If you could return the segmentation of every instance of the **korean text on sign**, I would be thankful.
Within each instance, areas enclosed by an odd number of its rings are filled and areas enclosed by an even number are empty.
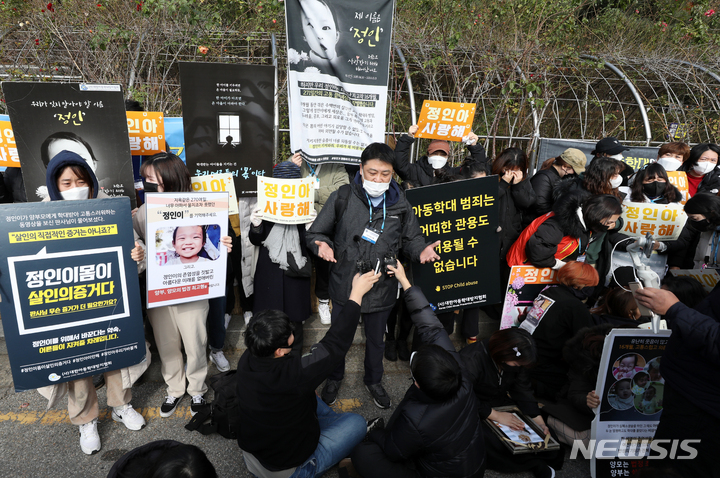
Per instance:
[[[284,224],[302,224],[310,221],[310,215],[314,208],[314,178],[310,177],[302,179],[278,179],[258,176],[258,206],[263,213],[263,220]]]
[[[159,112],[148,112],[126,111],[130,148],[133,155],[153,155],[165,150],[165,136],[163,118],[163,114]]]
[[[0,167],[20,167],[19,157],[10,121],[0,121]]]
[[[689,184],[687,178],[687,173],[683,171],[667,171],[669,183],[678,188],[682,196],[680,203],[684,205],[688,199],[689,189]]]
[[[472,125],[475,113],[475,104],[433,101],[428,100],[423,102],[423,105],[418,123],[418,131],[415,136],[421,138],[442,139],[450,141],[460,141],[472,131]]]
[[[232,172],[224,174],[214,174],[192,177],[191,180],[193,192],[227,192],[229,195],[229,208],[228,212],[230,215],[239,214],[238,201],[234,184]]]
[[[665,205],[648,203],[638,203],[628,202],[624,204],[624,210],[622,216],[624,223],[621,232],[627,235],[637,237],[642,237],[649,233],[653,235],[656,240],[676,240],[679,236],[688,218],[681,205],[677,204],[669,204]]]

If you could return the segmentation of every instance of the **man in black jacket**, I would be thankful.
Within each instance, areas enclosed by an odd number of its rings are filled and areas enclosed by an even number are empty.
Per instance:
[[[357,446],[352,454],[353,467],[365,478],[411,478],[423,477],[474,478],[483,476],[485,468],[485,450],[481,423],[478,414],[478,404],[469,375],[441,323],[435,316],[421,290],[410,285],[400,262],[396,267],[390,266],[405,291],[405,301],[424,344],[412,358],[410,366],[414,381],[390,419],[386,429],[370,431],[368,441]],[[406,465],[408,461],[414,462],[414,470]]]
[[[427,245],[422,235],[416,216],[396,182],[392,179],[394,152],[384,143],[372,143],[362,153],[360,170],[353,183],[340,188],[332,194],[306,234],[307,247],[320,258],[331,263],[329,293],[333,303],[331,320],[333,324],[339,319],[348,295],[352,278],[358,270],[385,269],[385,262],[395,259],[401,249],[413,261],[424,263],[440,259],[433,249],[441,242]],[[366,339],[364,383],[379,408],[390,408],[391,402],[381,383],[383,372],[384,334],[388,317],[397,299],[398,289],[396,280],[384,274],[364,302],[362,308]],[[330,376],[322,392],[322,400],[331,405],[336,399],[344,372],[344,361]]]
[[[363,297],[379,279],[380,275],[372,272],[354,276],[351,290],[340,320],[334,321],[323,339],[311,347],[310,352],[301,357],[291,352],[294,339],[291,322],[284,313],[275,310],[259,312],[249,323],[244,337],[247,349],[240,359],[237,370],[240,430],[238,441],[249,471],[259,478],[302,478],[319,476],[347,455],[366,435],[366,422],[360,415],[349,413],[337,414],[316,396],[314,391],[344,358],[352,342],[360,317],[360,306]]]

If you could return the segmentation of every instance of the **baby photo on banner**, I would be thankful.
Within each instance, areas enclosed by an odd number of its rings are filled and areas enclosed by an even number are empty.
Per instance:
[[[46,171],[49,161],[60,152],[66,150],[76,153],[86,160],[97,178],[100,190],[106,195],[111,197],[128,196],[134,209],[136,201],[127,118],[121,85],[18,82],[3,82],[2,87],[5,97],[19,157],[28,202],[43,201],[48,195],[46,184]]]
[[[171,305],[224,296],[227,258],[220,241],[221,237],[227,235],[228,221],[228,193],[150,193],[146,195],[147,213],[147,242],[148,294],[147,307],[152,308],[167,305]]]
[[[390,52],[394,6],[393,0],[369,0],[362,2],[351,2],[336,0],[287,0],[285,4],[288,58],[288,84],[291,150],[295,152],[301,151],[304,159],[315,164],[326,162],[358,163],[362,151],[370,142],[383,142],[386,110]]]

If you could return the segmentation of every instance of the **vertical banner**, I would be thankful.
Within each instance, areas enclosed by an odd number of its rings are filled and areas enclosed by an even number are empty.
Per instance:
[[[634,237],[643,237],[648,233],[652,234],[657,241],[670,241],[677,240],[687,220],[687,216],[681,204],[662,204],[644,203],[624,202],[622,217],[624,224],[621,233]]]
[[[232,174],[214,174],[205,176],[191,177],[192,188],[194,192],[227,192],[229,203],[229,215],[239,214],[238,201],[236,193]]]
[[[338,0],[286,0],[286,23],[288,58],[288,84],[291,151],[301,151],[303,158],[312,163],[332,162],[359,163],[361,152],[370,142],[384,142],[390,52],[394,7],[394,0],[367,0],[363,2],[350,2]]]
[[[256,176],[268,175],[272,169],[273,152],[274,82],[274,67],[266,65],[225,64],[180,62],[180,72],[186,163],[192,176],[229,173],[233,175],[237,194],[241,197],[256,196]]]
[[[162,112],[126,111],[130,146],[133,155],[139,155],[148,156],[153,155],[165,150],[165,137],[163,117]]]
[[[492,176],[410,189],[406,193],[407,200],[412,204],[423,234],[429,242],[442,241],[436,250],[441,259],[435,262],[422,265],[413,263],[412,268],[414,283],[420,286],[428,299],[436,308],[437,313],[480,305],[496,303],[500,301],[498,238],[496,231],[498,224],[498,207],[497,203],[498,185],[497,176]]]
[[[660,420],[664,390],[664,380],[660,372],[661,360],[672,331],[662,330],[656,335],[650,330],[624,329],[613,329],[605,339],[595,393],[602,399],[591,429],[592,458],[591,463],[592,478],[606,478],[632,475],[649,464],[647,457],[650,451],[650,445]]]
[[[314,190],[315,180],[313,176],[301,179],[278,179],[267,177],[258,177],[258,206],[263,213],[263,219],[272,222],[284,224],[304,224],[310,220],[310,215],[314,208]]]
[[[511,271],[505,294],[500,329],[505,329],[519,325],[519,317],[525,315],[529,309],[534,308],[534,317],[539,320],[549,304],[545,304],[542,300],[535,304],[537,298],[544,289],[551,285],[559,284],[557,277],[557,271],[550,268],[537,268],[533,266],[512,266]]]
[[[16,82],[3,82],[2,86],[17,145],[28,202],[42,201],[48,195],[46,185],[46,166],[57,153],[67,150],[77,153],[87,161],[96,175],[100,189],[109,196],[128,196],[133,208],[137,206],[124,100],[120,85],[75,84]]]
[[[147,257],[147,307],[151,308],[225,296],[225,286],[227,256],[219,240],[228,233],[228,193],[146,193],[147,214],[146,233]]]
[[[39,204],[0,205],[0,248],[3,252],[0,262],[0,311],[16,392],[73,380],[134,365],[144,360],[146,352],[136,263],[129,256],[134,244],[129,200],[124,198],[48,202]]]
[[[418,132],[415,137],[429,139],[439,139],[458,142],[471,132],[476,108],[475,104],[436,101],[426,100],[423,105],[418,123]]]

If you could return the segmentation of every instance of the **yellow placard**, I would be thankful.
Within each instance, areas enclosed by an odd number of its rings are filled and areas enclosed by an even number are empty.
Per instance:
[[[643,237],[648,233],[652,234],[656,240],[663,241],[677,240],[687,220],[687,215],[680,204],[660,204],[627,202],[623,204],[624,208],[622,216],[624,223],[621,232],[629,236],[638,237]]]
[[[20,163],[17,148],[15,141],[13,132],[10,121],[0,121],[0,167],[20,167]]]
[[[314,177],[310,176],[302,179],[281,179],[257,176],[258,206],[263,213],[263,220],[283,224],[302,224],[310,221],[310,215],[314,208]]]
[[[229,215],[239,214],[238,201],[236,194],[232,173],[225,173],[223,174],[214,174],[192,177],[191,180],[193,192],[228,192],[229,196],[228,211]]]
[[[668,178],[670,183],[671,184],[678,188],[682,196],[680,203],[684,205],[688,199],[689,191],[689,183],[687,179],[687,174],[683,171],[667,171]]]
[[[163,115],[161,112],[127,111],[126,113],[131,153],[133,155],[153,155],[165,150],[165,137]]]
[[[433,139],[443,139],[449,141],[460,141],[472,131],[472,127],[476,106],[475,104],[436,101],[426,100],[423,104],[418,125],[418,131],[414,136],[418,138]]]

